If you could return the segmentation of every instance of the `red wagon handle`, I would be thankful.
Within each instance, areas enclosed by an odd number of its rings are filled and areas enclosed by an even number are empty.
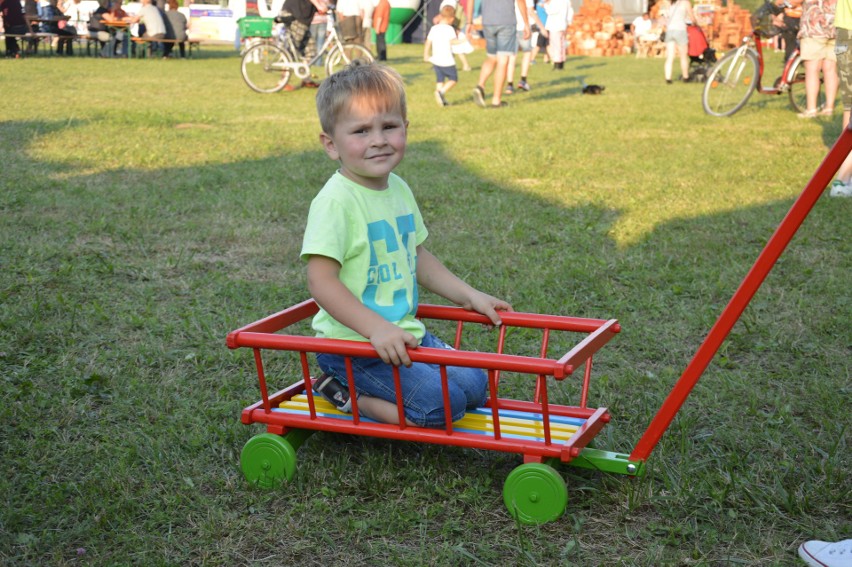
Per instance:
[[[727,336],[801,225],[852,149],[852,130],[848,126],[842,133],[801,194],[797,199],[764,248],[712,328],[631,453],[630,460],[646,460],[657,444]]]

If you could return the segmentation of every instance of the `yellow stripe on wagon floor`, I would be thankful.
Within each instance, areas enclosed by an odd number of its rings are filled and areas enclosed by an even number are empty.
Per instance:
[[[506,435],[544,439],[544,427],[542,421],[537,417],[524,418],[500,416],[500,428],[501,434]],[[453,423],[454,429],[493,436],[494,428],[492,415],[486,410],[482,413],[466,413],[463,418]],[[555,441],[566,441],[578,430],[578,426],[550,421],[551,438]],[[341,417],[351,419],[351,414],[341,412],[332,404],[320,396],[315,394],[314,399],[316,411],[330,417]],[[279,407],[283,410],[309,414],[307,395],[301,394],[281,403]],[[520,416],[523,412],[512,412]]]

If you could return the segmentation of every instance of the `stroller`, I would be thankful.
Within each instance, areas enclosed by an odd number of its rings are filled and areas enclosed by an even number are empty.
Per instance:
[[[688,43],[688,54],[690,59],[689,82],[704,82],[709,71],[712,66],[717,60],[715,50],[710,48],[703,30],[697,25],[687,25]]]

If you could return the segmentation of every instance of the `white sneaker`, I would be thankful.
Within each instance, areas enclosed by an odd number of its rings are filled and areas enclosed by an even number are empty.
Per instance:
[[[832,197],[852,197],[852,185],[844,183],[842,181],[835,179],[832,183],[829,195]]]
[[[811,567],[852,567],[852,538],[834,543],[815,540],[808,541],[800,545],[798,552],[800,557]]]

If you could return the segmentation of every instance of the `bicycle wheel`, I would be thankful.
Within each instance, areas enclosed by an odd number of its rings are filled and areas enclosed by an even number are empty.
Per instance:
[[[255,46],[246,51],[242,59],[241,68],[242,76],[248,86],[255,91],[261,93],[272,93],[282,90],[289,80],[291,75],[291,70],[284,66],[292,60],[287,53],[275,44],[264,43]]]
[[[789,99],[792,107],[798,112],[805,112],[807,109],[804,62],[799,58],[794,64],[790,72]],[[825,96],[822,77],[820,75],[820,87],[817,99],[817,108],[824,108],[825,100]]]
[[[328,76],[341,69],[355,59],[362,59],[370,62],[374,59],[372,54],[368,49],[361,45],[348,43],[343,45],[342,51],[335,46],[326,58],[326,72]]]
[[[755,89],[758,81],[758,64],[757,57],[752,50],[747,50],[743,55],[737,49],[728,53],[713,66],[709,73],[703,89],[702,102],[704,110],[707,114],[719,117],[731,116],[743,107]]]

